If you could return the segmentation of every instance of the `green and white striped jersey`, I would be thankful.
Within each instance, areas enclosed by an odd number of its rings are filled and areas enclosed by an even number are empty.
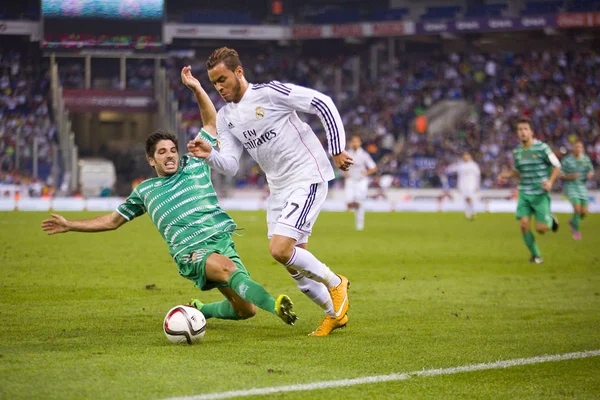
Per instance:
[[[560,162],[547,144],[535,139],[533,146],[525,150],[522,146],[517,147],[513,152],[513,167],[520,175],[520,180],[518,186],[519,193],[530,195],[537,195],[545,193],[542,187],[542,182],[548,179],[553,168],[560,167]]]
[[[591,171],[593,171],[593,167],[590,159],[587,155],[582,154],[579,159],[576,158],[572,155],[568,155],[563,159],[561,171],[564,174],[580,173],[578,179],[572,180],[563,180],[563,187],[566,197],[571,198],[587,199],[588,194],[586,184],[587,179],[586,174]]]
[[[129,221],[147,212],[153,222],[168,245],[171,254],[173,258],[215,235],[224,232],[233,232],[237,227],[232,219],[218,204],[217,195],[212,184],[210,174],[210,168],[203,159],[191,157],[185,155],[180,158],[180,165],[178,170],[173,176],[151,178],[144,181],[136,187],[125,202],[118,206],[117,212]],[[217,141],[206,132],[201,131],[202,138],[215,145]]]

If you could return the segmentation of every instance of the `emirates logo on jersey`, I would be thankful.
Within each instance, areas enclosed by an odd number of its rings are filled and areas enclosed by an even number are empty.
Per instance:
[[[262,119],[264,117],[265,113],[263,109],[259,106],[260,107],[256,107],[255,112],[257,120],[258,119]]]

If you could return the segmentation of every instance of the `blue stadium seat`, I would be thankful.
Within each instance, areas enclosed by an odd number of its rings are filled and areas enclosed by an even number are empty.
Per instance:
[[[426,13],[421,16],[422,21],[423,20],[449,19],[455,18],[457,13],[461,10],[461,6],[445,6],[441,7],[428,7]]]
[[[367,18],[367,20],[372,21],[395,21],[402,20],[410,11],[406,8],[399,8],[395,9],[377,9],[372,12]]]
[[[525,7],[520,14],[525,16],[529,15],[534,15],[553,14],[561,11],[561,8],[564,7],[564,1],[560,0],[553,1],[545,1],[527,2]]]
[[[596,0],[573,0],[568,4],[567,11],[572,12],[589,12],[600,11],[600,1]]]
[[[500,3],[498,4],[480,4],[471,6],[466,12],[464,16],[467,18],[496,17],[502,17],[502,11],[507,8],[507,4]]]
[[[249,14],[245,12],[225,10],[216,10],[214,11],[194,11],[189,13],[182,17],[181,22],[185,23],[208,24],[222,24],[245,25],[255,25],[260,24],[260,21]]]
[[[309,21],[315,24],[336,24],[351,23],[360,22],[364,19],[361,15],[360,10],[356,9],[329,9],[310,18],[309,17]]]

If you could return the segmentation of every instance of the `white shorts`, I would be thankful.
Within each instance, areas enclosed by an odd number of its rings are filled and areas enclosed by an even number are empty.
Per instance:
[[[345,182],[345,188],[344,188],[346,200],[347,203],[354,203],[352,202],[360,203],[364,202],[367,198],[368,192],[368,180],[361,180],[357,181],[348,179]]]
[[[477,191],[475,190],[471,190],[468,189],[464,190],[459,190],[460,196],[464,199],[471,198],[474,202],[477,198]]]
[[[270,195],[267,200],[267,213],[268,235],[269,240],[274,235],[279,235],[295,239],[297,244],[307,243],[313,227],[319,214],[328,192],[328,182],[322,182],[294,188],[289,190],[284,190]]]

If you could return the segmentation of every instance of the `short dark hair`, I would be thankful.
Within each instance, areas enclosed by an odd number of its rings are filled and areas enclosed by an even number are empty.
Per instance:
[[[242,66],[239,56],[236,50],[226,47],[222,47],[213,51],[206,62],[206,69],[210,70],[219,64],[222,63],[229,69],[234,72],[238,66]]]
[[[173,133],[162,130],[159,129],[148,136],[146,142],[145,149],[147,157],[153,157],[156,149],[156,145],[159,141],[164,140],[170,140],[174,143],[176,148],[178,148],[178,139]]]
[[[528,124],[531,130],[534,131],[533,123],[532,122],[529,118],[525,117],[521,117],[517,122],[517,126],[520,124]]]

